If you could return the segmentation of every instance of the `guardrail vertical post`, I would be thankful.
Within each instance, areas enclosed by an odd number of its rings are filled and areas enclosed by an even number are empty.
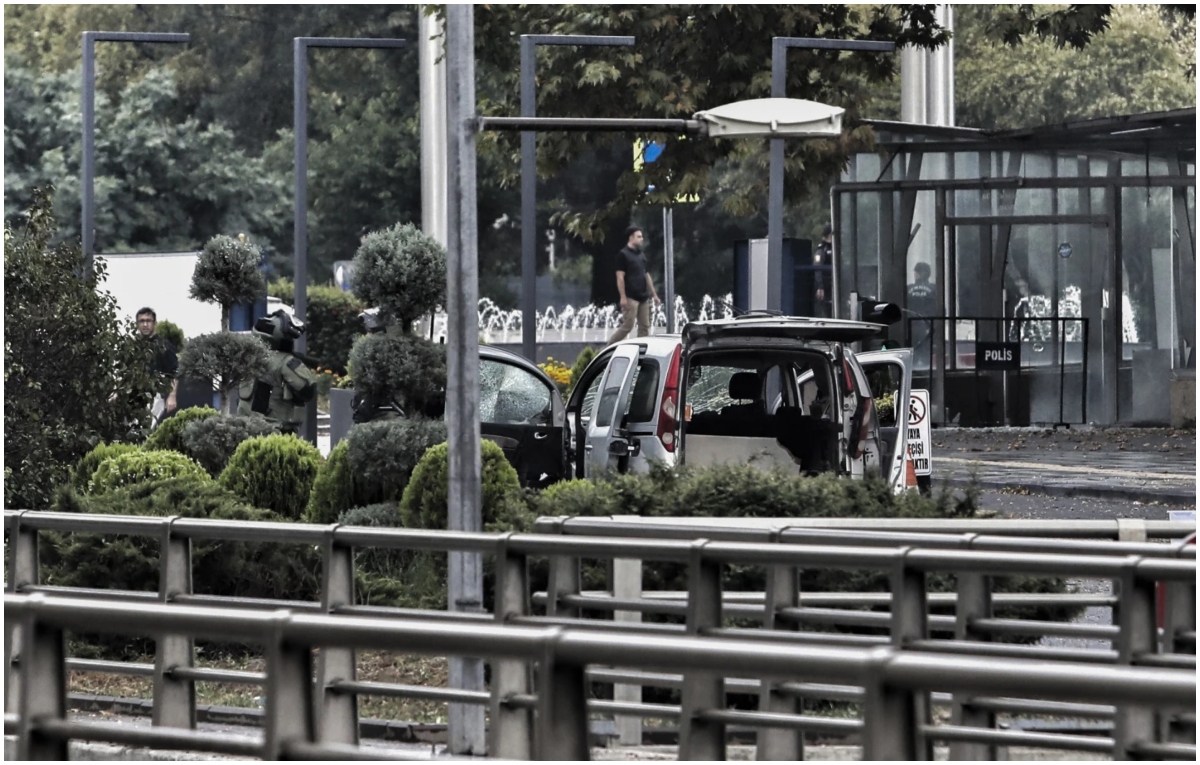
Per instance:
[[[8,592],[19,593],[25,586],[38,584],[40,579],[40,567],[38,553],[38,530],[22,523],[23,516],[32,511],[21,511],[15,520],[8,553]],[[19,658],[22,652],[22,633],[17,624],[5,626],[6,679],[5,690],[5,712],[16,712],[20,704],[21,673],[12,669],[14,657]]]
[[[546,612],[548,616],[557,616],[569,618],[579,618],[581,614],[578,607],[567,605],[561,602],[563,596],[580,594],[581,584],[580,559],[572,556],[551,556],[549,560],[549,570]]]
[[[768,630],[796,630],[798,625],[780,620],[777,615],[780,609],[799,607],[799,570],[792,566],[778,565],[768,568],[765,595],[763,629]],[[757,732],[756,760],[799,761],[804,759],[804,736],[802,731],[776,728],[764,728]],[[761,678],[759,707],[761,711],[790,714],[803,714],[803,698],[778,693],[779,681],[768,678]],[[782,532],[777,529],[771,531],[770,543],[778,543]]]
[[[492,663],[491,714],[488,747],[489,756],[517,760],[529,760],[533,754],[533,710],[514,707],[509,703],[512,696],[529,694],[533,691],[531,663],[522,659],[494,659]],[[530,613],[527,562],[526,556],[513,551],[510,544],[511,532],[502,536],[497,543],[495,556],[496,578],[495,617],[498,624],[505,624],[510,618],[525,616]]]
[[[302,646],[290,641],[284,630],[290,618],[290,612],[283,611],[268,629],[266,636],[266,680],[263,760],[291,759],[287,749],[292,742],[316,743],[316,727],[314,717],[312,650],[310,646]]]
[[[1182,631],[1189,631],[1194,635],[1196,627],[1196,600],[1197,596],[1195,582],[1172,581],[1162,583],[1165,590],[1164,609],[1164,628],[1162,638],[1162,649],[1163,653],[1195,654],[1196,650],[1194,638],[1186,640],[1180,638]],[[1164,714],[1159,724],[1160,740],[1196,743],[1196,727],[1194,722],[1186,723],[1174,716]]]
[[[1140,559],[1131,556],[1122,568],[1122,573],[1114,583],[1118,596],[1115,619],[1119,629],[1116,646],[1118,665],[1133,666],[1141,655],[1155,652],[1158,643],[1155,598],[1155,582],[1137,575],[1136,565]],[[1132,750],[1137,744],[1156,740],[1158,728],[1155,710],[1147,706],[1124,703],[1117,705],[1114,723],[1114,745],[1113,760],[1137,759],[1136,755]]]
[[[24,647],[20,670],[22,683],[19,705],[20,717],[16,760],[67,761],[69,741],[63,739],[52,739],[39,734],[39,721],[46,719],[65,720],[67,715],[66,641],[64,629],[46,624],[39,618],[39,603],[34,603],[22,621],[23,641]]]
[[[679,760],[726,760],[725,724],[700,719],[698,715],[706,710],[725,710],[724,674],[721,668],[710,671],[685,673],[683,679],[679,742]],[[721,563],[704,557],[704,548],[710,543],[704,539],[694,541],[691,550],[688,577],[687,634],[703,635],[707,630],[722,627],[722,610]]]
[[[912,548],[901,549],[892,575],[892,596],[891,635],[893,648],[904,649],[906,642],[927,639],[929,635],[928,625],[927,586],[925,573],[908,565],[906,559]],[[921,731],[922,727],[931,723],[930,700],[929,691],[923,689],[911,691],[912,718],[910,718],[920,756],[914,759],[933,760],[932,741]]]
[[[989,634],[974,629],[974,622],[979,619],[987,619],[993,617],[992,578],[986,575],[961,571],[957,576],[957,594],[955,640],[986,641],[990,639]],[[952,723],[958,725],[994,729],[996,724],[994,711],[973,706],[970,694],[955,693],[952,702]],[[997,748],[994,744],[954,741],[949,743],[949,755],[951,760],[970,761],[992,761],[997,759]]]
[[[624,599],[634,599],[641,598],[643,594],[643,565],[641,560],[616,558],[612,562],[611,590],[614,597]],[[642,745],[642,717],[627,715],[615,715],[615,722],[619,743],[623,745]],[[614,701],[640,703],[643,699],[643,689],[641,685],[633,684],[614,684],[613,693]],[[613,621],[641,623],[643,614],[638,611],[614,610]]]
[[[357,694],[340,691],[337,687],[338,682],[353,682],[356,677],[356,653],[353,647],[322,646],[317,661],[314,697],[319,740],[323,743],[357,744],[359,740],[359,728]],[[323,574],[322,589],[322,610],[328,614],[336,613],[341,607],[354,605],[355,597],[354,547],[339,543],[337,536],[338,524],[333,524],[326,533],[322,551]]]
[[[588,684],[586,680],[586,665],[563,661],[557,650],[563,631],[555,628],[545,642],[539,673],[538,689],[537,748],[535,760],[581,761],[590,759],[588,715],[587,704]]]
[[[915,695],[907,689],[897,688],[888,682],[887,666],[897,649],[888,647],[873,649],[865,666],[862,681],[864,688],[863,735],[863,761],[912,761],[921,759],[918,755],[925,737],[919,732],[920,717],[914,703]]]
[[[165,633],[157,636],[156,643],[152,719],[153,725],[176,728],[194,729],[196,725],[196,710],[195,687],[193,680],[174,678],[173,671],[178,668],[192,668],[194,661],[194,641],[190,635]],[[171,603],[180,594],[192,594],[191,539],[174,534],[173,526],[179,517],[165,518],[160,544],[160,576],[159,601],[165,605]]]

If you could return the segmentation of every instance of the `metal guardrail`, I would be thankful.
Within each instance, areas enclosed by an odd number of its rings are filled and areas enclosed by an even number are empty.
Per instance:
[[[18,622],[30,650],[21,667],[23,686],[19,711],[5,717],[5,730],[16,729],[19,759],[66,759],[69,740],[77,738],[282,759],[308,758],[399,759],[392,753],[372,752],[331,740],[318,721],[320,707],[313,681],[314,650],[370,648],[440,656],[483,656],[493,661],[491,752],[520,758],[589,760],[587,668],[603,663],[679,672],[687,677],[681,715],[681,759],[725,759],[725,725],[737,722],[799,730],[820,722],[860,733],[866,759],[911,760],[931,757],[934,740],[1044,745],[1048,735],[975,729],[968,724],[932,725],[925,700],[933,690],[1047,698],[1072,702],[1115,702],[1119,709],[1114,737],[1071,741],[1072,747],[1134,755],[1195,753],[1195,748],[1156,742],[1140,722],[1156,710],[1195,707],[1196,683],[1194,673],[1139,667],[1103,667],[937,655],[888,647],[869,649],[775,646],[760,643],[693,636],[622,636],[582,629],[481,626],[468,630],[441,621],[355,618],[278,612],[260,614],[228,609],[149,605],[5,594],[5,622]],[[67,719],[65,668],[68,629],[139,635],[167,634],[243,640],[262,645],[267,655],[264,735],[238,740],[222,734],[164,728],[135,732],[117,723],[86,723]],[[854,683],[864,687],[861,723],[725,710],[722,674],[730,665],[765,679]],[[540,668],[535,697],[524,667],[535,660]]]
[[[38,530],[80,531],[158,536],[162,543],[160,593],[120,593],[125,599],[260,609],[282,603],[190,595],[190,539],[224,539],[319,544],[323,550],[324,584],[321,604],[286,604],[293,608],[356,616],[376,614],[482,626],[493,618],[485,614],[456,614],[353,606],[353,548],[370,547],[491,552],[497,559],[496,619],[512,623],[600,627],[623,640],[626,634],[675,636],[683,632],[794,646],[895,644],[935,651],[1132,664],[1142,662],[1195,667],[1194,658],[1178,655],[1189,629],[1194,655],[1194,550],[1191,561],[1153,560],[1146,555],[1171,548],[1164,545],[1130,547],[1133,556],[1095,555],[1100,550],[1078,549],[1088,555],[1028,555],[931,549],[873,549],[805,545],[755,544],[455,533],[292,524],[240,523],[174,518],[167,519],[5,511],[6,528],[12,535],[9,590],[65,592],[39,586],[36,556]],[[1046,630],[1049,623],[1020,623],[991,619],[987,573],[1093,574],[1131,583],[1120,590],[1121,615],[1143,613],[1149,584],[1150,619],[1143,624],[1135,618],[1121,619],[1120,629],[1091,634],[1116,640],[1116,650],[1082,658],[1079,652],[990,644],[988,637],[1015,629]],[[684,609],[686,626],[580,621],[580,608],[600,606],[580,594],[579,558],[631,556],[689,563],[690,598]],[[795,632],[797,616],[813,617],[817,609],[801,609],[794,572],[800,567],[879,567],[893,571],[893,614],[867,614],[868,618],[891,629],[891,638]],[[380,692],[429,698],[429,692],[354,684],[354,649],[324,649],[317,674],[323,737],[344,744],[358,740],[356,693]],[[154,715],[156,724],[193,727],[195,718],[194,682],[217,678],[212,670],[194,669],[191,639],[169,634],[157,642]],[[771,573],[770,601],[755,610],[770,630],[724,629],[721,618],[734,609],[725,606],[720,587],[720,567],[728,562],[765,564]],[[1177,631],[1181,646],[1166,646],[1160,655],[1153,625],[1153,582],[1160,578],[1191,587],[1193,607],[1189,624]],[[936,570],[960,570],[959,617],[928,617],[924,575]],[[526,568],[528,556],[551,556],[551,590],[546,617],[530,616]],[[799,699],[819,689],[789,685],[776,688],[764,683],[758,687],[766,710],[783,705],[795,710]],[[594,702],[594,710],[657,717],[679,713],[659,705]],[[801,749],[797,736],[776,737],[767,730],[761,750],[794,760]],[[953,629],[958,641],[927,641],[932,625]],[[260,683],[262,677],[225,674],[224,679]],[[1046,552],[1046,540],[1012,540]],[[483,698],[452,698],[443,691],[440,700],[483,702]],[[977,707],[955,698],[955,713]],[[946,544],[943,538],[928,538],[928,547]],[[110,597],[115,594],[89,590],[89,596]],[[611,599],[606,609],[630,605]],[[983,722],[995,721],[985,704]],[[1110,545],[1108,550],[1126,551],[1126,545]],[[1004,548],[1004,540],[981,540]]]

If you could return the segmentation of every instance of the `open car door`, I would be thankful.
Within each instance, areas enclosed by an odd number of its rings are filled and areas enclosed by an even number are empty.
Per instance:
[[[630,344],[615,349],[605,369],[586,429],[583,461],[587,477],[594,477],[606,471],[620,469],[621,460],[631,455],[631,450],[638,448],[638,441],[627,438],[621,429],[620,420],[628,405],[634,375],[637,369],[639,350],[638,346]]]
[[[855,354],[869,381],[880,425],[881,455],[880,462],[884,478],[897,492],[906,488],[906,448],[909,440],[907,431],[909,403],[912,386],[912,349],[896,349],[882,351],[864,352]],[[890,409],[886,404],[890,398],[891,404]]]
[[[523,486],[541,488],[564,478],[564,438],[565,408],[560,394],[552,381],[533,365],[521,358],[484,350],[480,362],[480,406],[481,436],[500,445],[507,458],[517,471]]]

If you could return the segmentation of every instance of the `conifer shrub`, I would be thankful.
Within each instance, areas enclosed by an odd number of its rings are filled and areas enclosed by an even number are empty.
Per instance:
[[[377,548],[364,548],[356,551],[356,591],[358,602],[366,605],[434,609],[445,609],[445,554],[431,551]],[[337,520],[339,524],[368,527],[402,528],[404,524],[398,502],[385,502],[354,508],[343,513]]]
[[[218,411],[208,406],[201,406],[179,410],[172,416],[164,420],[150,435],[145,444],[146,449],[154,450],[169,449],[177,452],[184,453],[183,432],[192,423],[216,416]]]
[[[334,447],[321,465],[315,478],[305,513],[305,522],[317,524],[327,524],[339,522],[339,516],[347,511],[346,506],[355,504],[355,481],[349,462],[349,441],[343,440]]]
[[[213,477],[219,476],[240,444],[250,438],[278,433],[280,425],[255,412],[248,415],[236,415],[220,414],[189,422],[183,431],[180,439],[182,451],[197,461]]]
[[[86,493],[90,483],[98,467],[108,458],[140,450],[140,446],[134,444],[120,443],[107,444],[101,443],[96,446],[83,457],[72,471],[70,484],[77,492]]]
[[[315,446],[292,434],[273,434],[250,438],[238,446],[219,478],[221,485],[255,507],[267,509],[289,520],[299,520],[307,503],[321,462],[321,455]]]
[[[205,482],[212,480],[200,465],[185,455],[169,450],[138,450],[119,453],[100,462],[88,484],[87,493],[100,494],[124,487],[170,478],[190,479],[195,482]]]
[[[481,444],[482,521],[484,531],[523,531],[528,529],[532,519],[525,506],[518,476],[499,446],[492,441],[484,439]],[[401,500],[401,509],[405,526],[411,528],[446,529],[448,524],[448,501],[449,485],[448,462],[448,444],[442,443],[429,448],[416,467]]]
[[[597,354],[596,350],[589,346],[584,348],[579,354],[570,371],[570,376],[566,394],[568,397],[574,389],[580,377],[590,362],[594,359]]]

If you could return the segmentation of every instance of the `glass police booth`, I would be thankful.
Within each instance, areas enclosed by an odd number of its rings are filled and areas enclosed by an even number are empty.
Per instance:
[[[916,386],[930,389],[934,423],[966,426],[1048,424],[1178,424],[1189,398],[1194,403],[1195,335],[1195,108],[1168,112],[1093,120],[1025,130],[995,131],[876,121],[878,153],[857,154],[832,194],[835,240],[834,292],[837,317],[849,318],[852,292],[896,303],[904,307],[904,320],[891,327],[892,341],[915,348]]]

